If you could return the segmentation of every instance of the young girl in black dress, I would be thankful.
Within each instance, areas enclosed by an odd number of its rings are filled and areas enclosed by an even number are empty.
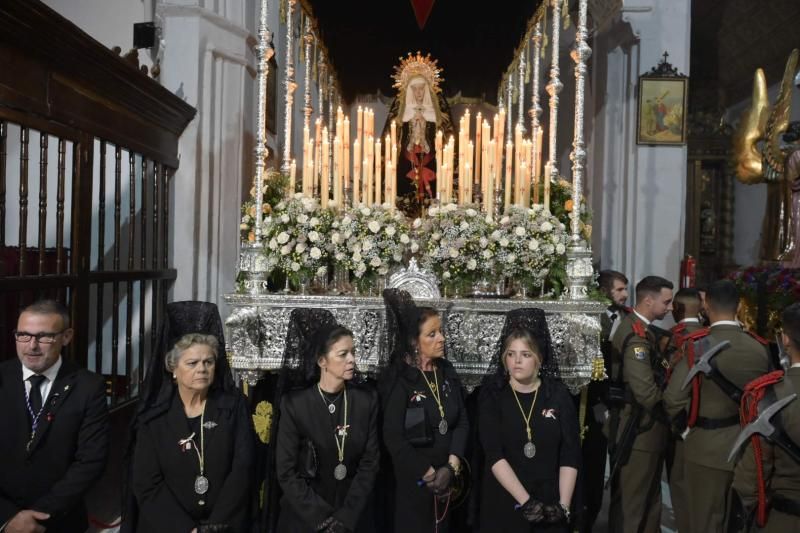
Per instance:
[[[567,531],[570,505],[575,486],[580,458],[580,448],[578,422],[570,394],[560,380],[543,311],[539,309],[519,309],[508,313],[495,358],[483,383],[479,401],[478,434],[485,457],[480,506],[480,531],[493,533]]]

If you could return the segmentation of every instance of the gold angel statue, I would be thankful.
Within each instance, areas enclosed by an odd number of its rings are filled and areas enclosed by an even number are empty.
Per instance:
[[[736,173],[739,180],[747,184],[766,183],[768,187],[767,207],[762,229],[761,259],[765,261],[781,262],[789,266],[800,266],[800,254],[797,249],[800,236],[800,144],[781,145],[781,140],[789,125],[793,81],[797,69],[800,50],[794,49],[788,59],[775,106],[770,106],[764,69],[757,69],[755,73],[751,107],[744,112],[734,138],[734,153]]]

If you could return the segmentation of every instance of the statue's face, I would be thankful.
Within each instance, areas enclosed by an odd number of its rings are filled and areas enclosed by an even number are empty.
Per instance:
[[[424,98],[424,92],[426,88],[426,84],[416,84],[411,86],[411,90],[412,88],[414,98],[416,103],[422,105]]]

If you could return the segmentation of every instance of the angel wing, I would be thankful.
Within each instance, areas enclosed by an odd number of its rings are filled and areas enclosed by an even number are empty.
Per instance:
[[[765,134],[766,142],[763,150],[764,160],[767,168],[763,169],[766,181],[776,181],[782,179],[784,172],[784,166],[786,154],[780,147],[780,141],[788,126],[789,122],[792,94],[792,85],[800,54],[800,50],[794,49],[787,61],[781,85],[780,92],[767,122]]]
[[[734,137],[734,155],[737,176],[741,182],[748,184],[760,183],[763,179],[761,151],[757,148],[758,142],[764,137],[770,109],[764,70],[760,68],[755,71],[751,107],[743,113]]]

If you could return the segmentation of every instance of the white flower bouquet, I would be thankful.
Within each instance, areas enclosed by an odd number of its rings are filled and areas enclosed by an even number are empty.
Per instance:
[[[376,276],[385,276],[396,266],[401,264],[406,251],[415,251],[419,248],[412,236],[408,222],[400,210],[391,209],[389,204],[376,204],[371,206],[359,205],[351,208],[337,215],[333,221],[330,232],[331,251],[334,264],[352,272],[356,279],[356,283],[363,286],[372,282]]]
[[[458,284],[466,285],[481,277],[493,275],[500,236],[497,232],[497,225],[492,217],[481,212],[477,206],[471,205],[459,206],[451,203],[429,209],[428,217],[423,220],[417,219],[413,224],[419,231],[422,253],[420,263],[439,278],[444,285],[452,287]]]
[[[564,224],[554,215],[544,210],[543,205],[536,205],[531,208],[512,206],[498,222],[498,227],[495,233],[497,239],[496,256],[496,270],[498,275],[526,285],[541,285],[554,265],[565,253],[570,236]]]
[[[316,199],[304,197],[300,192],[287,199],[280,201],[265,220],[263,235],[268,266],[271,270],[277,269],[283,272],[296,283],[309,280],[316,275],[324,275],[327,271],[331,246],[330,238],[333,213],[328,209],[322,209]]]

